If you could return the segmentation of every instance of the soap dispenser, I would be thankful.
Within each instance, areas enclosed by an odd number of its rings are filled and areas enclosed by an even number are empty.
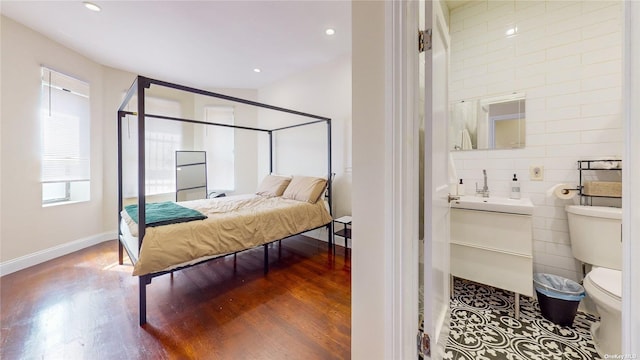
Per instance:
[[[459,183],[457,186],[457,195],[461,196],[465,195],[465,186],[463,182],[463,179],[459,179]]]
[[[513,199],[519,199],[521,198],[520,187],[520,183],[517,178],[516,174],[514,174],[513,177],[511,185],[511,193],[510,198]]]

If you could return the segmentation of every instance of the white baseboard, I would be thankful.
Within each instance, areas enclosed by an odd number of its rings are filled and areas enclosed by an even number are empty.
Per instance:
[[[303,234],[303,235],[319,240],[326,242],[328,242],[327,231],[327,227],[323,227],[318,229],[312,230]],[[339,236],[335,236],[334,239],[335,239],[336,245],[345,246],[345,242],[344,238]],[[351,248],[351,241],[349,241],[349,248]]]
[[[106,241],[116,239],[116,231],[112,232],[107,232],[95,235],[63,244],[10,260],[0,263],[0,277],[56,258]]]
[[[312,230],[304,233],[303,235],[309,237],[319,240],[323,241],[328,242],[327,233],[327,229],[328,228],[324,227],[323,228]]]

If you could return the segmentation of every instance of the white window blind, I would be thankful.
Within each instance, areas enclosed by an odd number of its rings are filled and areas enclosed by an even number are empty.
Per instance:
[[[41,179],[43,186],[43,204],[67,201],[89,201],[90,162],[90,123],[89,84],[42,66],[41,85],[41,148],[42,152]]]
[[[207,152],[207,170],[208,188],[212,190],[224,190],[231,191],[235,189],[235,174],[234,143],[235,132],[234,128],[218,126],[206,126],[203,141],[204,147]],[[205,109],[205,121],[212,123],[225,124],[234,125],[234,108],[229,106],[207,106]]]

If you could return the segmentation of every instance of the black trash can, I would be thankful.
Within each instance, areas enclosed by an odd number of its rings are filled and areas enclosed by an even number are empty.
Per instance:
[[[541,273],[536,273],[533,277],[538,300],[543,317],[557,325],[564,326],[571,326],[576,315],[580,301],[585,295],[584,287],[574,281],[556,275]]]

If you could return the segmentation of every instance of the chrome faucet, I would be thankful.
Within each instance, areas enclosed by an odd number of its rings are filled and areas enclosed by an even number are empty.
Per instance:
[[[489,190],[487,180],[487,174],[486,169],[483,169],[483,174],[484,184],[482,188],[483,189],[478,189],[477,182],[476,185],[476,193],[478,194],[482,194],[483,197],[488,198],[489,196]]]

